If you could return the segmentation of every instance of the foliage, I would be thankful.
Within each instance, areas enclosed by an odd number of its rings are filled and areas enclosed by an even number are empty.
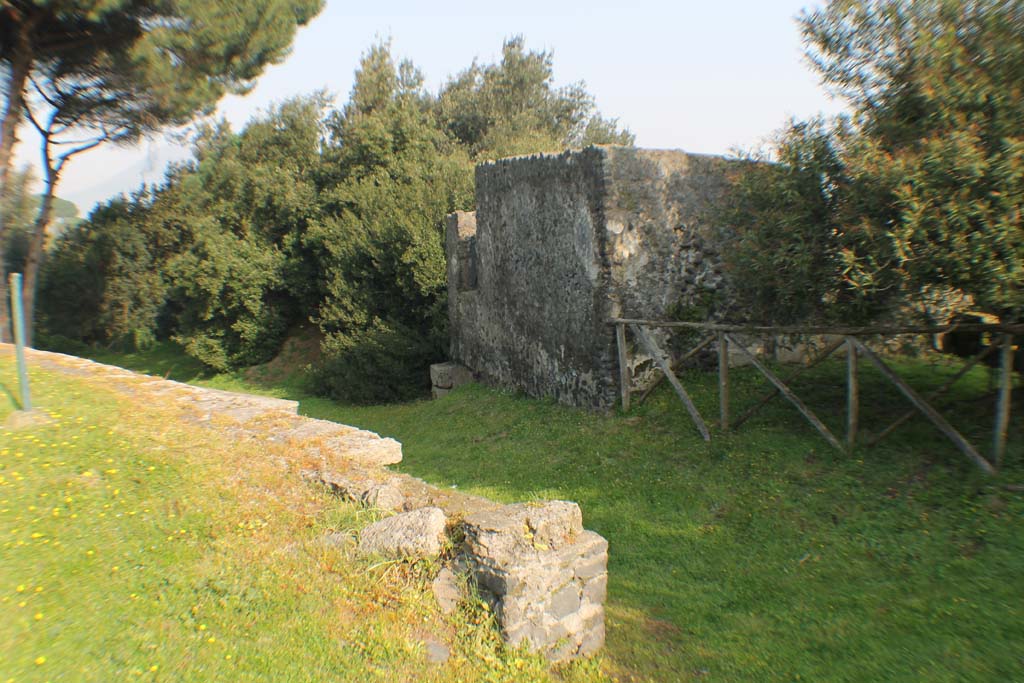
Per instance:
[[[283,255],[272,247],[268,248],[256,239],[211,229],[207,224],[198,224],[196,242],[167,265],[167,272],[172,284],[171,300],[179,304],[175,339],[184,344],[186,351],[212,368],[220,370],[258,363],[270,359],[283,337],[287,324],[286,307],[283,301],[272,296],[282,283]]]
[[[825,84],[847,103],[851,114],[828,127],[813,121],[790,130],[777,147],[779,160],[792,166],[788,171],[751,170],[765,182],[760,191],[742,190],[749,210],[740,220],[741,232],[764,235],[777,228],[779,239],[766,241],[752,285],[763,284],[767,292],[778,288],[771,262],[795,279],[783,287],[783,313],[819,308],[822,282],[835,283],[836,314],[862,316],[933,289],[958,290],[972,297],[977,308],[1010,320],[1024,316],[1024,136],[1024,42],[1024,5],[990,0],[964,3],[947,0],[835,0],[799,19],[811,61]],[[826,274],[817,266],[793,269],[792,247],[810,243],[813,258],[824,258],[834,269]],[[809,295],[795,306],[787,293],[798,294],[803,287]],[[809,220],[819,220],[819,234],[808,239]],[[794,192],[794,182],[802,177],[806,190]]]
[[[847,97],[861,132],[847,153],[851,176],[870,179],[871,201],[887,205],[888,213],[874,206],[860,212],[859,235],[843,257],[857,287],[869,291],[897,284],[912,290],[927,284],[944,284],[969,292],[981,308],[1004,317],[1024,317],[1024,223],[1021,212],[1024,201],[1024,99],[1024,5],[988,0],[967,3],[938,0],[899,4],[890,0],[857,7],[837,3],[804,18],[802,25],[823,81]]]
[[[223,123],[201,126],[194,143],[194,160],[170,172],[164,184],[131,200],[128,213],[96,212],[74,236],[62,241],[47,276],[45,313],[48,334],[110,344],[172,337],[211,369],[226,370],[269,360],[291,327],[313,321],[323,334],[323,366],[317,376],[321,391],[353,401],[400,400],[424,394],[429,386],[428,365],[444,357],[447,343],[446,286],[443,223],[448,212],[472,207],[473,158],[486,154],[544,150],[591,142],[632,141],[631,135],[596,114],[592,99],[579,84],[564,89],[553,86],[550,53],[526,51],[521,38],[506,43],[501,64],[472,67],[435,95],[424,88],[422,75],[409,60],[395,61],[387,42],[374,45],[363,56],[348,103],[336,110],[323,92],[277,104],[236,133]],[[454,115],[488,122],[479,137],[467,137]],[[63,293],[79,278],[89,295],[79,306]]]
[[[236,136],[226,125],[204,129],[196,143],[196,164],[181,171],[157,198],[156,207],[165,220],[164,230],[171,234],[187,230],[188,241],[165,265],[172,288],[169,301],[175,335],[197,359],[219,370],[264,362],[274,355],[286,332],[316,300],[315,284],[303,246],[303,236],[320,209],[314,177],[320,165],[319,150],[326,98],[320,93],[291,100],[271,109]]]
[[[65,166],[75,156],[105,143],[124,143],[167,125],[184,123],[200,113],[208,113],[226,92],[244,93],[266,65],[279,60],[286,53],[298,25],[306,24],[321,8],[322,0],[259,0],[247,3],[211,3],[204,0],[100,2],[70,0],[63,2],[6,2],[0,14],[0,71],[4,77],[4,99],[0,145],[0,185],[6,185],[17,129],[24,118],[42,138],[44,195],[30,235],[25,265],[25,308],[28,342],[32,341],[37,282],[58,184]],[[0,221],[0,250],[4,243],[4,224]],[[0,327],[5,323],[4,309],[0,306]],[[5,290],[0,282],[0,300]]]
[[[828,317],[843,288],[839,259],[839,233],[836,223],[839,195],[845,185],[844,170],[834,143],[833,132],[823,120],[804,123],[794,122],[778,136],[775,145],[775,159],[750,158],[738,173],[728,202],[718,209],[721,222],[732,227],[731,247],[722,254],[733,292],[743,307],[733,317],[747,317],[760,323],[781,325]]]
[[[429,386],[427,365],[443,358],[448,344],[443,221],[448,212],[472,207],[472,160],[481,156],[543,151],[591,141],[631,141],[633,137],[595,115],[593,101],[580,85],[560,89],[553,86],[550,54],[527,51],[521,38],[505,42],[501,64],[471,67],[447,84],[436,98],[423,89],[423,77],[409,60],[395,63],[386,42],[374,46],[364,55],[347,106],[330,118],[322,181],[323,220],[311,230],[306,243],[314,253],[322,284],[322,297],[315,318],[325,336],[323,365],[318,375],[320,389],[335,397],[361,402],[404,399],[423,394]]]
[[[154,343],[167,289],[165,276],[161,271],[161,240],[149,227],[150,204],[147,196],[140,193],[129,199],[118,198],[97,207],[88,219],[59,237],[50,255],[50,262],[41,284],[41,313],[44,333],[92,343],[111,344],[126,348],[139,348]]]
[[[58,3],[33,1],[6,4],[0,18],[0,61],[5,79],[5,112],[24,98],[27,81],[32,78],[45,88],[62,126],[119,132],[132,138],[161,125],[186,123],[197,113],[207,113],[225,93],[244,93],[267,64],[276,62],[287,52],[297,26],[307,23],[321,10],[322,0],[261,0],[241,4],[183,0],[171,3],[142,0],[97,3],[91,0],[72,0]],[[21,115],[20,106],[14,106],[16,118]]]
[[[430,389],[429,375],[425,368],[442,353],[437,336],[425,336],[399,323],[375,319],[369,324],[328,335],[322,345],[323,359],[314,376],[314,385],[321,394],[350,402],[364,404],[410,400],[424,396]]]
[[[325,155],[328,167],[338,170],[323,194],[325,218],[309,235],[308,244],[316,250],[323,290],[317,321],[326,336],[323,385],[333,396],[355,400],[394,400],[422,393],[428,386],[427,365],[443,357],[447,338],[443,305],[446,288],[446,269],[443,245],[443,217],[471,203],[472,167],[466,154],[435,125],[420,75],[408,62],[395,66],[385,45],[377,45],[364,56],[348,106],[330,121],[331,137]]]
[[[553,54],[546,51],[527,51],[522,36],[504,41],[500,63],[482,66],[476,63],[449,81],[439,94],[438,107],[440,121],[447,131],[468,148],[474,158],[495,158],[597,144],[633,144],[634,136],[627,130],[619,130],[616,121],[602,119],[596,112],[594,101],[582,82],[559,88],[553,85]]]

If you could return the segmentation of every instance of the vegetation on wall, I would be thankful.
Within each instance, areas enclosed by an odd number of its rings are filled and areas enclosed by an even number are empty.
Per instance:
[[[374,44],[363,56],[347,104],[336,110],[323,92],[279,103],[236,133],[225,123],[203,127],[195,139],[193,160],[171,171],[162,186],[109,201],[57,242],[42,287],[43,324],[49,337],[136,348],[161,338],[173,338],[202,363],[219,371],[257,364],[273,358],[290,328],[312,321],[323,334],[323,360],[316,377],[321,392],[354,401],[399,400],[429,390],[428,365],[445,356],[447,343],[446,272],[443,244],[443,217],[454,210],[473,208],[472,171],[476,161],[514,153],[556,151],[575,145],[632,142],[631,134],[599,116],[582,83],[558,88],[553,81],[551,53],[527,50],[521,37],[506,41],[499,63],[471,66],[434,93],[425,89],[423,76],[409,60],[396,62],[387,43]]]

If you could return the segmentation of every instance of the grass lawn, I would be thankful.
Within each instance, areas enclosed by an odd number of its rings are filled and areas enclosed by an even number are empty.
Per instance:
[[[834,451],[786,404],[778,400],[735,433],[702,442],[667,386],[627,415],[601,416],[475,386],[463,387],[441,400],[372,407],[345,406],[305,395],[299,378],[276,384],[261,383],[259,372],[208,377],[168,345],[144,354],[106,356],[99,359],[181,380],[300,399],[302,413],[365,427],[403,441],[405,458],[399,469],[431,481],[506,501],[564,497],[582,504],[585,524],[610,541],[609,631],[603,674],[623,680],[814,681],[1024,681],[1024,496],[1018,487],[1024,480],[1024,402],[1018,389],[1006,463],[999,478],[989,479],[922,420],[911,421],[880,446],[847,456]],[[953,398],[953,422],[987,453],[990,444],[991,402],[984,369],[970,374]],[[810,371],[797,385],[798,392],[837,433],[841,433],[843,396],[842,366],[838,363]],[[865,364],[862,368],[862,425],[878,430],[906,408],[903,399]],[[900,369],[919,390],[938,385],[956,370],[944,362],[904,361]],[[715,377],[692,372],[684,377],[704,415],[716,416]],[[736,414],[764,390],[764,383],[746,368],[733,371]]]
[[[439,614],[428,585],[437,567],[430,563],[367,562],[353,553],[355,532],[378,515],[343,504],[301,481],[297,469],[275,446],[243,441],[181,420],[178,410],[110,392],[93,377],[72,377],[32,369],[33,402],[44,410],[45,424],[0,430],[0,681],[226,681],[471,681],[600,680],[603,660],[572,665],[553,674],[544,660],[504,649],[484,608],[470,603],[450,618]],[[12,354],[0,351],[0,425],[12,411],[16,382]],[[426,640],[435,639],[451,648],[451,658],[443,666],[427,663]],[[323,543],[328,532],[341,536],[339,547]]]

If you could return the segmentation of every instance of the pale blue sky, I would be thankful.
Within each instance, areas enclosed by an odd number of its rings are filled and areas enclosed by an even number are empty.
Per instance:
[[[360,55],[379,37],[391,37],[393,54],[411,59],[425,74],[428,86],[435,90],[474,59],[494,61],[506,36],[523,34],[529,48],[553,50],[556,81],[561,84],[584,80],[604,115],[618,118],[635,133],[639,146],[724,154],[736,147],[752,147],[791,117],[838,112],[840,106],[828,98],[803,60],[800,36],[794,20],[802,8],[816,4],[813,0],[707,0],[608,2],[604,0],[523,0],[498,5],[460,0],[428,3],[410,1],[349,2],[329,0],[323,12],[296,36],[292,52],[285,62],[268,69],[248,96],[225,98],[218,111],[237,127],[274,101],[324,88],[346,101]],[[95,202],[159,179],[168,160],[187,156],[187,148],[159,137],[130,149],[97,149],[74,160],[67,169],[58,194],[75,201],[86,214]],[[36,162],[36,145],[26,129],[18,154],[21,162]]]

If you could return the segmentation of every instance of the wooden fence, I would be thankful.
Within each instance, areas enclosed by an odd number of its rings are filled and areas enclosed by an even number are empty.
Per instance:
[[[859,418],[859,358],[866,359],[907,398],[912,407],[864,445],[874,446],[919,411],[963,453],[988,474],[995,474],[1000,467],[1006,447],[1011,404],[1014,335],[1024,335],[1024,324],[964,324],[941,326],[873,327],[758,326],[631,319],[611,319],[616,331],[622,405],[624,412],[630,409],[632,380],[626,334],[629,329],[642,350],[649,355],[676,392],[704,440],[710,442],[711,434],[706,422],[673,370],[671,361],[649,332],[649,328],[685,328],[704,332],[701,342],[677,360],[681,364],[713,344],[717,351],[719,407],[719,426],[724,431],[735,429],[777,396],[783,396],[836,449],[849,452],[858,444]],[[961,370],[941,387],[923,397],[905,382],[880,356],[862,342],[861,337],[879,335],[890,337],[905,334],[943,334],[953,332],[988,334],[997,340],[970,359]],[[930,403],[944,394],[972,368],[997,349],[1000,357],[998,363],[999,379],[991,457],[987,458],[938,412]],[[817,365],[842,348],[846,350],[846,431],[844,440],[839,439],[788,386],[807,370]],[[780,378],[738,340],[737,335],[768,336],[772,337],[827,335],[835,338],[809,362],[798,367],[784,379]],[[775,387],[735,420],[730,412],[729,352],[730,344]],[[650,392],[649,387],[640,400]]]

